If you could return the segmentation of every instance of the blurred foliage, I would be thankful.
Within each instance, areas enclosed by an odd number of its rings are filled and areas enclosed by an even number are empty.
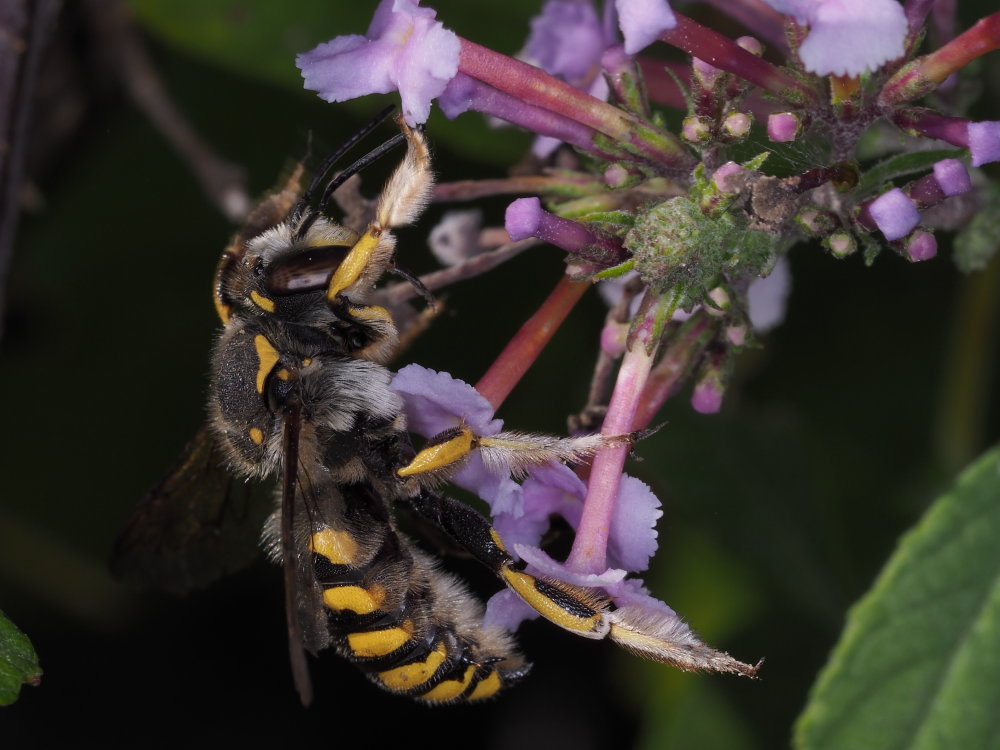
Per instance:
[[[134,504],[167,468],[204,418],[207,364],[215,323],[208,292],[217,256],[232,230],[204,200],[186,166],[98,68],[87,68],[93,90],[82,126],[34,178],[35,208],[24,218],[11,278],[0,374],[7,428],[0,439],[4,489],[0,520],[0,603],[31,637],[47,670],[44,682],[3,712],[3,741],[39,746],[98,738],[107,746],[265,746],[337,741],[346,727],[371,732],[385,746],[426,739],[433,720],[435,741],[491,748],[697,747],[747,750],[788,746],[791,728],[851,606],[868,587],[902,534],[949,481],[950,472],[1000,437],[990,353],[995,349],[996,296],[960,306],[966,287],[950,261],[948,234],[939,234],[941,258],[916,265],[885,252],[870,269],[857,257],[837,262],[816,247],[797,247],[791,254],[794,284],[786,322],[740,359],[721,415],[693,414],[682,392],[664,409],[665,428],[636,447],[642,460],[628,469],[652,485],[666,506],[650,586],[713,644],[746,661],[766,657],[761,681],[677,673],[536,622],[525,627],[520,643],[536,667],[525,683],[489,705],[433,711],[384,694],[331,653],[312,662],[318,702],[309,712],[298,707],[287,663],[279,573],[264,563],[184,600],[135,595],[109,579],[103,567],[113,540]],[[304,151],[308,133],[334,145],[384,104],[384,97],[333,106],[300,89],[291,56],[338,33],[363,33],[375,2],[133,0],[160,73],[180,108],[223,155],[245,168],[253,192],[263,191]],[[556,282],[563,266],[558,252],[541,247],[488,275],[442,294],[445,312],[403,358],[474,381]],[[596,295],[581,304],[499,414],[512,427],[560,432],[584,402],[604,311]],[[494,131],[469,114],[451,124],[436,116],[428,127],[441,180],[495,176],[517,159],[530,139],[512,131]],[[434,2],[441,19],[464,35],[507,52],[520,48],[535,0],[493,4]],[[431,267],[422,239],[444,210],[437,206],[399,242],[404,262],[418,273]],[[88,60],[99,55],[83,26],[69,27],[68,47]],[[460,560],[454,567],[488,594],[497,584]],[[784,159],[808,170],[814,153],[788,148]],[[109,726],[144,726],[143,735],[109,739]],[[500,222],[505,201],[487,201],[487,222]],[[759,132],[748,147],[754,154],[769,147]],[[376,170],[364,182],[371,193],[385,174]],[[71,25],[77,5],[67,4],[62,23]],[[996,109],[1000,94],[991,88],[984,100]],[[993,258],[984,274],[999,273]]]

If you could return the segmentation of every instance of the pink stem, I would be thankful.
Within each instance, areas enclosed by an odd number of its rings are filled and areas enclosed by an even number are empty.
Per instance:
[[[567,568],[578,573],[602,573],[605,569],[608,537],[624,463],[630,449],[628,443],[602,448],[594,457],[588,483],[588,490],[573,546],[566,562]],[[631,343],[623,358],[601,433],[610,436],[627,434],[631,432],[656,352],[658,342],[652,341],[656,309],[653,310],[634,333]]]
[[[716,67],[731,73],[789,101],[796,103],[811,102],[817,98],[815,92],[781,69],[743,49],[732,40],[717,32],[675,12],[677,23],[674,28],[661,34],[660,39]]]

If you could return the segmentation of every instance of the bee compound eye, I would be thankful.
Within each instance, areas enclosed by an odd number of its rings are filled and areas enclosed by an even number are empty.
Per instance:
[[[270,293],[278,295],[315,291],[326,288],[333,274],[347,255],[351,247],[342,245],[330,245],[305,248],[291,256],[282,259],[273,264],[267,273],[264,286]]]

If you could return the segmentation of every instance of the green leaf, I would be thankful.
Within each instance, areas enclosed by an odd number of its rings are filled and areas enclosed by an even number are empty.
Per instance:
[[[876,750],[895,748],[911,750],[1000,748],[1000,726],[995,715],[1000,701],[1000,538],[1000,447],[994,447],[960,476],[954,489],[938,499],[915,528],[908,532],[871,590],[850,610],[846,629],[812,691],[810,700],[796,727],[795,746],[803,750],[863,749]]]
[[[900,154],[887,159],[867,170],[862,177],[857,187],[856,194],[862,196],[875,191],[882,185],[899,178],[914,174],[926,172],[937,162],[949,158],[960,158],[966,154],[966,149],[937,149]]]
[[[16,701],[22,684],[38,684],[42,673],[35,652],[28,638],[0,611],[0,706],[9,705]]]

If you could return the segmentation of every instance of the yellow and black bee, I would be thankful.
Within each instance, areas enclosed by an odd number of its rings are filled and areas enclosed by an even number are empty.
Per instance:
[[[261,516],[227,475],[256,478],[280,476],[279,507],[263,525],[265,545],[284,570],[291,657],[296,687],[306,704],[312,696],[304,652],[333,648],[386,690],[433,703],[481,700],[520,680],[530,668],[504,629],[482,626],[482,605],[457,581],[397,531],[392,512],[400,505],[441,528],[544,616],[560,626],[590,638],[610,637],[635,652],[684,666],[684,653],[657,633],[657,623],[633,623],[598,592],[530,575],[509,555],[489,521],[473,509],[434,490],[475,450],[491,451],[496,464],[517,468],[554,459],[575,460],[602,445],[602,438],[560,439],[505,433],[485,438],[462,426],[434,438],[418,453],[410,445],[401,396],[390,388],[391,373],[384,365],[399,338],[390,312],[367,301],[376,281],[395,265],[393,228],[414,221],[426,204],[432,184],[429,154],[423,135],[400,122],[402,133],[342,172],[327,185],[315,208],[315,192],[333,162],[376,126],[375,120],[330,158],[304,193],[299,189],[300,169],[283,189],[262,201],[222,255],[215,281],[215,304],[223,326],[213,353],[209,422],[185,453],[180,465],[144,500],[117,545],[114,565],[120,574],[180,592],[204,584],[241,553],[230,529],[240,525],[260,528]],[[321,210],[342,180],[404,141],[407,152],[378,199],[374,220],[359,234],[328,219]]]

